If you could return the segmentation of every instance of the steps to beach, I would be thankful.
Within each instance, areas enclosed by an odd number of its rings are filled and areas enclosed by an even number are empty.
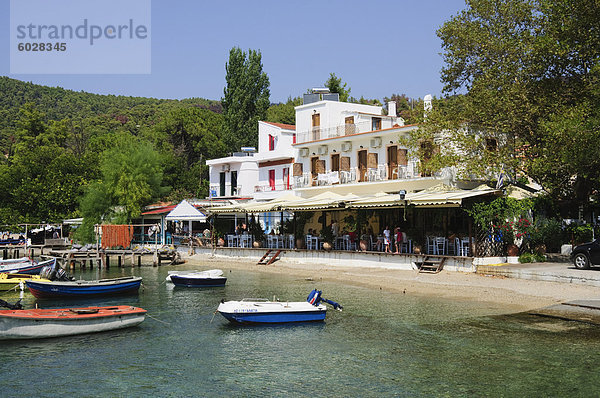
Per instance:
[[[425,256],[422,262],[415,262],[419,270],[419,273],[438,273],[442,271],[445,258],[441,257]]]
[[[281,250],[275,250],[269,249],[257,263],[259,265],[269,265],[276,261],[281,252]]]

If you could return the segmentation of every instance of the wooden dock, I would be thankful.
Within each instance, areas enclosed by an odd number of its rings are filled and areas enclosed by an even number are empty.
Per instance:
[[[49,254],[42,257],[57,257],[62,268],[67,268],[74,269],[77,265],[82,269],[88,267],[92,268],[95,266],[108,268],[112,265],[111,260],[116,259],[116,263],[117,267],[123,267],[127,265],[133,267],[142,265],[142,263],[148,263],[147,257],[151,257],[153,266],[158,266],[179,263],[180,257],[177,252],[166,255],[160,252],[140,251],[124,249],[122,250],[102,250],[74,251],[62,249],[52,249]]]
[[[165,264],[178,264],[182,262],[181,257],[177,251],[163,252],[165,251],[133,250],[129,249],[121,250],[103,250],[73,251],[62,242],[52,242],[41,245],[6,245],[0,246],[0,255],[2,259],[14,259],[24,257],[37,258],[35,257],[48,258],[56,257],[62,268],[68,268],[73,269],[77,266],[83,269],[87,267],[109,267],[114,264],[115,258],[117,267],[122,267],[126,265],[137,266],[151,262],[155,266],[159,266]]]

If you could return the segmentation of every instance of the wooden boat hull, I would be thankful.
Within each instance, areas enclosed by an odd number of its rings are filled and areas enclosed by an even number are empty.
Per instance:
[[[113,307],[95,307],[79,308],[15,310],[0,310],[0,339],[28,339],[45,338],[99,332],[131,327],[140,324],[145,318],[146,310],[140,308],[128,306],[115,306]]]
[[[199,277],[191,275],[183,275],[172,274],[170,277],[171,281],[175,286],[184,287],[213,287],[224,286],[226,282],[227,278],[225,277]]]
[[[256,302],[250,301],[230,301],[219,304],[218,312],[228,320],[233,323],[246,324],[261,324],[324,321],[326,316],[326,307],[323,305],[314,306],[306,302],[280,302],[260,301]]]
[[[48,282],[28,280],[26,282],[27,286],[32,294],[38,298],[52,298],[56,297],[69,298],[80,298],[95,297],[117,295],[134,294],[138,292],[142,279],[141,277],[124,277],[126,278],[106,279],[94,281],[87,281],[83,280],[77,281],[52,281]]]

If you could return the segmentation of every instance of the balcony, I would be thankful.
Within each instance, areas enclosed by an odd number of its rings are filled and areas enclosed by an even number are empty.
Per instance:
[[[254,189],[254,192],[261,192],[280,191],[289,190],[293,189],[292,184],[288,184],[280,183],[282,184],[269,185],[271,184],[256,185]]]
[[[303,176],[294,176],[294,188],[302,188],[312,186],[323,186],[339,184],[346,184],[364,182],[372,182],[394,180],[401,180],[418,178],[422,177],[419,172],[417,162],[410,162],[406,165],[399,165],[393,169],[391,175],[388,174],[388,164],[378,164],[376,168],[367,168],[360,171],[356,166],[347,171],[330,171],[325,173],[321,173],[313,177],[311,173],[303,173]]]
[[[296,142],[298,144],[326,139],[346,136],[373,131],[371,121],[351,124],[345,124],[338,126],[330,127],[326,128],[322,127],[314,127],[310,130],[297,133]]]
[[[233,189],[231,185],[232,184],[228,183],[224,185],[224,189],[220,184],[210,184],[210,188],[209,195],[211,197],[225,197],[240,196],[242,189],[241,185],[234,186]]]

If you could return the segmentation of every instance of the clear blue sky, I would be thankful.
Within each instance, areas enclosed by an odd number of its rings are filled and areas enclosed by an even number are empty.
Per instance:
[[[453,15],[465,7],[464,0],[329,0],[306,0],[294,2],[281,0],[234,0],[226,1],[152,0],[152,72],[148,75],[11,75],[9,65],[9,0],[0,0],[0,75],[40,84],[103,94],[128,95],[161,98],[180,98],[198,97],[221,99],[225,83],[225,66],[230,48],[255,49],[262,51],[264,69],[270,78],[271,102],[285,101],[290,96],[299,96],[309,88],[322,85],[332,71],[351,87],[351,96],[381,99],[394,93],[404,93],[411,97],[423,97],[427,92],[439,97],[441,92],[440,71],[442,64],[440,41],[435,31]]]

